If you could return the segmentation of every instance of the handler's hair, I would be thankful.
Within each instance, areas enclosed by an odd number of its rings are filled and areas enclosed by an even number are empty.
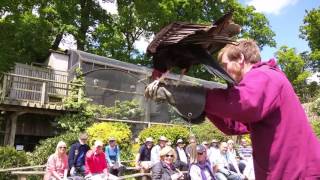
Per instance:
[[[241,56],[242,53],[245,61],[249,63],[254,64],[261,61],[260,50],[256,42],[257,41],[255,41],[251,39],[241,39],[239,40],[238,41],[238,45],[228,44],[222,49],[220,51],[218,55],[218,61],[220,62],[222,59],[223,54],[226,53],[228,58],[232,61],[235,60],[239,59]]]

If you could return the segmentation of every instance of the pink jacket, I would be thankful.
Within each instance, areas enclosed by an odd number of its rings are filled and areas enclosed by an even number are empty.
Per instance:
[[[65,176],[64,175],[64,170],[67,169],[68,169],[68,159],[67,155],[65,155],[60,159],[57,154],[53,154],[49,156],[46,169],[47,172],[50,172],[51,175],[53,171],[56,171],[59,175],[61,177]]]
[[[278,69],[274,60],[268,62],[256,64],[244,77],[242,81],[236,86],[225,90],[217,89],[208,91],[205,111],[208,118],[223,132],[230,135],[242,134],[250,132],[253,149],[254,164],[256,179],[261,180],[267,179],[270,180],[315,179],[320,178],[320,145],[319,141],[313,132],[303,108],[290,83],[282,72]]]

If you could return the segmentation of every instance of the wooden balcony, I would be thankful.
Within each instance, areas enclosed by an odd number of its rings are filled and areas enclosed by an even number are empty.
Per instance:
[[[68,95],[69,88],[71,87],[71,84],[67,82],[68,80],[67,72],[55,72],[52,70],[45,68],[41,68],[18,64],[12,72],[8,73],[3,73],[0,78],[0,110],[9,111],[18,111],[18,109],[30,109],[53,110],[64,110],[62,99]]]

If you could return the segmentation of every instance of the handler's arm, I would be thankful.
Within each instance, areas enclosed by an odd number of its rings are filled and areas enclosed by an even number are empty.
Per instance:
[[[240,122],[236,121],[226,118],[224,119],[214,115],[209,115],[211,114],[207,115],[207,116],[214,125],[221,131],[225,134],[230,135],[240,135],[249,133],[249,128],[244,124]]]
[[[280,103],[279,99],[282,85],[276,82],[272,81],[269,76],[261,72],[255,71],[247,75],[241,82],[238,86],[235,86],[225,90],[220,89],[216,89],[207,91],[206,104],[205,111],[207,116],[212,119],[213,122],[219,126],[219,123],[221,123],[221,119],[215,120],[214,117],[218,116],[224,119],[224,122],[231,121],[229,122],[236,121],[243,123],[250,123],[257,122],[263,119],[272,112],[278,108]]]

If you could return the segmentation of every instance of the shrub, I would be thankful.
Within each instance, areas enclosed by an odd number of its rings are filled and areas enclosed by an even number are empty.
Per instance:
[[[311,124],[314,131],[318,138],[320,138],[320,119],[316,120],[311,121]]]
[[[151,137],[155,140],[158,140],[160,136],[164,136],[174,144],[180,138],[184,140],[185,141],[188,139],[189,135],[190,134],[188,129],[184,126],[180,125],[169,126],[161,125],[155,125],[141,131],[139,135],[139,143],[143,143],[147,137]]]
[[[90,127],[86,130],[90,138],[89,140],[89,144],[91,145],[93,144],[95,140],[99,140],[103,141],[104,144],[107,144],[110,137],[112,137],[116,138],[117,143],[119,146],[121,150],[121,159],[124,160],[131,160],[133,159],[133,155],[131,152],[131,140],[132,134],[130,128],[127,124],[123,123],[115,122],[105,122],[101,123],[95,123]]]
[[[40,143],[35,149],[29,156],[29,163],[33,165],[41,165],[46,163],[49,156],[54,153],[56,149],[56,145],[57,145],[59,141],[64,141],[67,145],[68,150],[72,144],[78,140],[78,133],[66,133],[52,138],[50,138],[40,141]]]
[[[212,139],[216,139],[220,141],[225,141],[231,138],[228,136],[224,134],[217,128],[213,125],[213,123],[208,120],[206,120],[202,123],[197,125],[193,125],[192,127],[192,131],[196,137],[198,142],[200,143],[203,141],[211,141]]]
[[[19,167],[28,165],[28,162],[26,154],[24,151],[17,151],[12,147],[0,147],[0,167],[1,169]],[[16,177],[10,174],[10,172],[6,173],[0,173],[0,179],[3,180],[7,180],[16,179]]]

